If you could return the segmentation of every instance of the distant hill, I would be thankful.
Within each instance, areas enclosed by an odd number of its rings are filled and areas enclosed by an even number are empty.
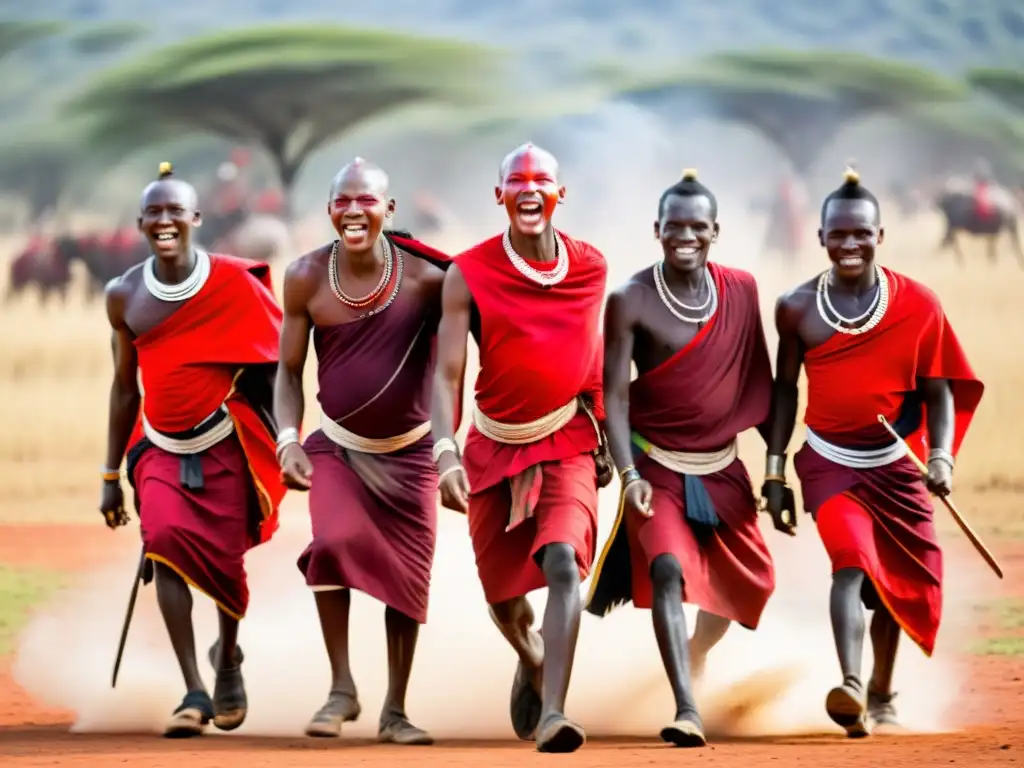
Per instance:
[[[8,18],[39,16],[87,21],[131,20],[152,22],[156,38],[172,39],[219,26],[318,19],[440,33],[510,46],[567,61],[601,57],[630,57],[649,66],[717,49],[771,46],[794,47],[828,47],[908,60],[952,73],[977,65],[1024,68],[1024,2],[1020,0],[725,0],[520,0],[511,3],[482,0],[377,0],[359,5],[325,0],[177,0],[169,6],[144,0],[54,0],[33,4],[20,0],[1,0],[0,7]]]

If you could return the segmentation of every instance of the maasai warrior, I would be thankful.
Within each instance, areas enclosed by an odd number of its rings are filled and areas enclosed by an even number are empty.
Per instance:
[[[779,298],[776,310],[779,343],[773,411],[763,492],[778,529],[791,533],[794,520],[785,520],[785,454],[797,416],[798,378],[802,365],[807,371],[806,442],[794,459],[807,511],[812,514],[832,565],[831,619],[843,681],[827,695],[826,707],[830,717],[853,737],[866,735],[870,727],[897,726],[891,679],[901,629],[928,655],[932,653],[940,620],[942,564],[928,493],[949,494],[954,460],[983,392],[934,293],[919,283],[875,263],[875,251],[883,239],[878,201],[849,170],[844,184],[823,201],[819,238],[832,263],[831,268]],[[861,676],[864,618],[861,603],[875,611],[870,630],[875,666],[865,689]],[[929,476],[923,480],[900,443],[893,441],[877,417],[884,416],[928,464]]]
[[[508,212],[510,228],[461,254],[445,279],[432,418],[443,505],[467,513],[480,578],[493,620],[520,657],[510,698],[513,727],[520,739],[535,739],[540,752],[572,752],[585,742],[584,730],[563,715],[581,614],[579,584],[591,568],[597,530],[597,491],[611,472],[599,425],[604,416],[601,389],[602,349],[599,319],[607,276],[606,260],[595,248],[555,230],[550,220],[565,195],[554,156],[528,143],[510,153],[501,164],[495,198]],[[452,439],[466,361],[467,338],[472,329],[481,353],[472,423],[462,456]],[[541,634],[532,630],[534,615],[525,595],[547,585],[549,592]]]
[[[691,675],[700,676],[708,652],[724,635],[731,620],[755,629],[775,583],[772,562],[758,527],[756,502],[747,472],[737,456],[736,434],[768,421],[772,376],[753,277],[745,271],[708,263],[708,253],[719,232],[716,197],[687,170],[682,180],[662,193],[654,233],[664,252],[664,260],[638,273],[609,297],[605,315],[604,389],[609,444],[622,481],[621,511],[594,573],[587,609],[600,617],[630,598],[638,608],[651,608],[655,634],[676,701],[675,721],[661,730],[662,739],[680,746],[702,746],[706,743],[691,687]],[[688,646],[683,601],[700,606],[693,639]],[[631,362],[637,365],[638,378],[631,383]]]
[[[289,266],[284,280],[284,322],[274,411],[281,428],[277,449],[286,485],[309,492],[313,539],[297,563],[315,597],[332,672],[329,698],[305,729],[309,736],[339,737],[343,722],[356,720],[361,711],[349,661],[349,617],[352,588],[384,602],[390,681],[379,723],[379,740],[401,744],[430,744],[430,735],[411,724],[406,714],[405,699],[420,624],[426,622],[431,568],[435,549],[437,475],[431,452],[429,412],[436,332],[441,312],[441,291],[447,257],[410,238],[381,232],[396,206],[388,194],[388,178],[382,170],[358,158],[337,173],[331,188],[327,211],[340,239],[314,250]],[[320,428],[300,444],[298,428],[304,408],[302,375],[311,329],[318,363]]]
[[[118,469],[127,451],[127,474],[135,492],[149,579],[155,573],[158,600],[188,691],[165,729],[166,736],[197,736],[211,719],[222,731],[238,728],[246,717],[247,703],[240,667],[243,656],[236,642],[239,622],[246,612],[249,597],[243,560],[248,549],[269,539],[277,528],[277,508],[285,492],[274,456],[274,429],[271,416],[272,378],[277,364],[281,311],[274,298],[268,265],[203,252],[193,247],[193,230],[202,223],[194,188],[171,177],[170,164],[162,164],[160,178],[144,190],[138,226],[155,254],[107,286],[107,312],[113,331],[115,374],[111,392],[108,445],[101,508],[111,528],[126,523]],[[208,655],[217,673],[212,701],[197,667],[191,618],[192,600],[189,585],[212,597],[217,607],[221,634]],[[141,370],[143,396],[136,383]]]

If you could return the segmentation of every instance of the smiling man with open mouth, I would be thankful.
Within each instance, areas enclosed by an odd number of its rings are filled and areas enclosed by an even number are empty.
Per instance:
[[[446,275],[432,418],[443,505],[467,513],[479,574],[492,617],[521,660],[512,686],[511,717],[517,737],[536,740],[539,752],[573,752],[585,742],[584,730],[564,716],[564,707],[580,619],[579,583],[588,574],[595,550],[598,485],[610,481],[610,466],[602,451],[601,344],[599,320],[607,276],[606,260],[595,248],[555,230],[550,220],[565,194],[553,155],[528,143],[511,152],[501,164],[494,198],[508,212],[509,228],[458,256]],[[466,361],[467,338],[472,328],[481,353],[472,426],[461,456],[452,440]],[[544,586],[550,590],[541,634],[532,629],[534,616],[525,595]]]

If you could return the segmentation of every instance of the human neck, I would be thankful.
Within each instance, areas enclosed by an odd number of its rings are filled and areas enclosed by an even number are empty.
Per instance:
[[[350,251],[344,245],[344,240],[341,241],[340,250],[344,253],[345,259],[352,273],[357,276],[374,273],[384,261],[384,254],[383,236],[379,236],[370,248],[360,251]]]
[[[557,252],[554,228],[549,223],[543,232],[537,236],[528,236],[518,232],[512,227],[510,234],[510,240],[513,250],[521,257],[529,261],[542,262],[554,262],[557,258]]]
[[[873,261],[866,266],[862,273],[856,277],[842,278],[834,266],[831,271],[831,287],[839,292],[855,296],[859,296],[873,290],[877,283],[877,269]]]
[[[172,258],[167,258],[156,256],[154,263],[154,273],[158,281],[166,285],[176,285],[186,280],[195,269],[197,256],[194,248],[190,247],[183,252]]]
[[[664,272],[666,281],[671,287],[683,289],[695,294],[700,291],[707,279],[706,271],[707,267],[706,262],[689,270],[683,271],[673,266],[669,261],[664,260]]]

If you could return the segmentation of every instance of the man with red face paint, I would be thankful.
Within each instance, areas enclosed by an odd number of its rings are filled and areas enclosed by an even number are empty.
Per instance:
[[[326,209],[340,237],[291,263],[284,280],[284,317],[274,413],[281,427],[276,448],[287,487],[309,492],[313,540],[297,562],[314,594],[333,673],[328,700],[305,729],[309,736],[338,737],[344,722],[356,720],[361,710],[349,662],[349,594],[353,588],[384,602],[390,682],[379,721],[379,740],[404,745],[432,743],[431,736],[408,721],[405,699],[420,624],[425,623],[436,534],[436,470],[431,455],[429,411],[435,333],[440,318],[442,281],[449,258],[408,237],[383,230],[395,208],[384,171],[358,158],[335,177]],[[302,377],[311,330],[318,363],[320,427],[301,444],[298,431],[304,408]]]
[[[557,160],[547,152],[527,143],[509,154],[501,164],[495,198],[508,212],[510,228],[461,254],[445,278],[432,418],[443,505],[467,513],[478,571],[493,620],[520,658],[510,697],[513,728],[521,739],[535,738],[538,751],[571,753],[585,742],[585,732],[563,714],[581,615],[579,584],[592,566],[597,530],[597,490],[609,481],[611,469],[599,423],[603,418],[601,379],[603,352],[599,321],[607,276],[606,260],[595,248],[555,230],[550,220],[566,192],[559,181]],[[467,337],[472,331],[481,353],[473,420],[462,455],[453,440],[466,360]],[[525,595],[545,586],[550,589],[541,632],[532,631],[534,615]]]

